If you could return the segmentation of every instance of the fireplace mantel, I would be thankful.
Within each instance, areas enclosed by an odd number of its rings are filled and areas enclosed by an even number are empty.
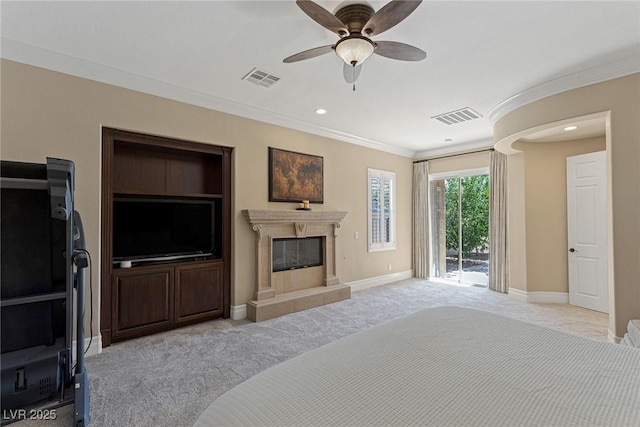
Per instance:
[[[251,320],[258,321],[349,298],[351,287],[341,284],[336,272],[336,247],[337,229],[348,212],[289,210],[243,210],[242,214],[256,233],[256,286],[254,300],[247,302],[247,313]],[[296,270],[273,272],[273,240],[283,238],[305,238],[307,237],[322,237],[324,242],[324,265]]]
[[[329,223],[339,225],[348,212],[320,211],[316,211],[292,210],[288,211],[282,210],[243,210],[242,213],[246,220],[252,225],[259,224],[300,223]]]

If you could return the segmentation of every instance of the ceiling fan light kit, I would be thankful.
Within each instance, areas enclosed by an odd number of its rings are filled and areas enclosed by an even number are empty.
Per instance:
[[[307,50],[285,58],[282,62],[289,63],[309,59],[333,51],[346,63],[343,72],[345,80],[349,83],[354,83],[358,76],[363,62],[375,53],[388,58],[406,61],[420,61],[426,57],[426,53],[419,48],[399,42],[385,41],[374,42],[369,37],[379,34],[391,28],[399,23],[415,10],[422,0],[392,0],[376,12],[367,4],[350,4],[339,9],[335,15],[310,0],[297,0],[296,4],[311,18],[325,28],[337,34],[341,38],[333,45],[323,46]]]
[[[353,66],[360,65],[374,53],[375,47],[374,43],[368,38],[356,35],[350,35],[338,41],[335,46],[335,51],[338,57],[339,57],[347,64]]]

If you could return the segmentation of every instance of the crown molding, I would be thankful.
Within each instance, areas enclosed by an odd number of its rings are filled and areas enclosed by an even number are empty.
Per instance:
[[[570,90],[589,85],[640,72],[640,55],[631,55],[599,65],[558,77],[523,91],[503,101],[491,109],[487,114],[492,126],[501,118],[507,114],[525,105],[550,96]]]
[[[196,91],[158,80],[131,73],[126,71],[37,47],[6,38],[0,38],[0,57],[9,60],[83,78],[181,102],[200,107],[316,135],[402,156],[413,158],[416,151],[395,146],[328,128],[323,127],[227,99]]]

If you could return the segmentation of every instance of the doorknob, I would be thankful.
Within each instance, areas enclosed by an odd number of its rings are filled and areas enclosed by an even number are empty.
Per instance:
[[[569,252],[573,252],[572,253],[577,251],[573,248],[571,248],[570,247]]]

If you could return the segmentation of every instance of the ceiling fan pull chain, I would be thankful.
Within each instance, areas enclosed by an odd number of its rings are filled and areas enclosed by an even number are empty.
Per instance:
[[[356,61],[352,61],[352,66],[353,84],[353,89],[351,90],[355,91],[356,71],[355,72]]]
[[[355,91],[355,67],[352,68],[353,72],[353,91]]]

